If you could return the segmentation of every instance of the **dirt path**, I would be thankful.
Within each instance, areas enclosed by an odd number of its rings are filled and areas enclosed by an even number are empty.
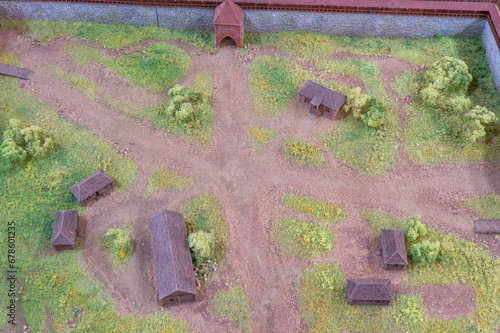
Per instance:
[[[190,82],[199,74],[210,73],[214,82],[215,136],[213,146],[206,150],[196,148],[171,135],[166,135],[146,122],[131,119],[96,102],[90,102],[65,82],[50,74],[50,65],[74,66],[63,48],[67,41],[56,41],[45,47],[38,47],[22,39],[3,33],[0,39],[6,47],[17,55],[25,66],[36,71],[32,93],[71,122],[87,127],[109,144],[127,152],[139,167],[136,182],[123,194],[112,193],[110,197],[89,206],[84,217],[88,224],[82,263],[107,286],[121,315],[132,311],[146,313],[160,310],[156,302],[147,219],[161,208],[178,209],[183,203],[210,188],[221,202],[229,229],[227,258],[216,279],[195,305],[167,310],[177,317],[189,320],[198,332],[235,331],[234,327],[207,314],[207,302],[216,291],[233,282],[241,283],[248,293],[254,316],[253,332],[295,332],[304,330],[297,307],[295,285],[298,275],[310,262],[304,260],[281,258],[269,242],[268,233],[271,218],[281,212],[296,214],[285,210],[279,200],[283,193],[293,191],[323,197],[344,207],[349,217],[336,230],[335,247],[329,255],[317,260],[338,260],[347,277],[387,274],[375,260],[371,229],[359,214],[361,208],[381,209],[404,216],[419,214],[425,222],[441,230],[454,232],[467,239],[472,239],[473,216],[459,207],[459,201],[469,196],[487,193],[500,193],[499,164],[488,163],[459,167],[420,167],[409,164],[395,169],[386,176],[374,179],[360,176],[338,162],[326,150],[327,162],[324,167],[314,170],[292,164],[284,158],[278,140],[268,149],[257,154],[251,152],[246,141],[246,128],[265,124],[280,128],[282,134],[280,138],[298,135],[319,143],[317,133],[334,125],[328,119],[312,117],[296,102],[284,116],[268,120],[254,116],[248,85],[248,69],[232,48],[224,48],[214,55],[193,55],[193,67],[182,82]],[[105,253],[99,247],[99,238],[107,228],[126,224],[133,226],[133,238],[137,240],[136,253],[127,268],[113,272]],[[194,177],[195,187],[187,191],[163,191],[144,199],[147,180],[154,168],[161,165],[181,170]],[[107,82],[114,86],[118,79],[110,78]],[[132,94],[141,94],[139,90],[128,88]],[[89,68],[104,75],[101,68]],[[108,92],[112,95],[117,91],[111,87]]]

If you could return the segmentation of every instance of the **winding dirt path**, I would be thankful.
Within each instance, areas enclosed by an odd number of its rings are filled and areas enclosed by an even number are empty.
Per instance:
[[[109,77],[96,65],[86,70],[76,67],[64,50],[67,40],[57,40],[44,47],[36,46],[10,32],[0,34],[0,40],[4,47],[17,55],[25,66],[35,71],[33,93],[71,122],[88,128],[110,145],[120,150],[127,149],[128,154],[138,165],[137,181],[122,195],[114,192],[107,198],[88,207],[84,218],[88,223],[82,263],[104,283],[112,295],[119,313],[139,312],[146,313],[161,310],[156,301],[147,219],[161,208],[177,209],[185,202],[210,188],[221,202],[229,229],[228,255],[217,277],[202,295],[196,304],[167,310],[176,317],[188,319],[199,332],[223,332],[237,330],[230,323],[216,319],[207,312],[208,301],[216,291],[233,282],[243,284],[249,296],[254,316],[253,332],[294,332],[306,330],[297,309],[295,284],[299,273],[311,262],[290,258],[281,258],[269,241],[268,232],[271,217],[282,213],[296,216],[280,204],[280,197],[284,192],[296,191],[321,197],[341,205],[348,212],[348,218],[336,228],[335,246],[331,253],[315,262],[338,260],[347,278],[371,275],[387,276],[399,281],[395,273],[383,271],[374,254],[371,229],[358,212],[362,208],[378,208],[404,216],[419,214],[425,222],[441,230],[451,231],[471,240],[473,216],[460,208],[459,202],[471,195],[500,192],[499,163],[487,163],[458,167],[422,167],[403,161],[385,176],[375,179],[360,176],[334,159],[331,153],[326,152],[327,161],[324,167],[314,170],[294,165],[283,157],[280,146],[282,138],[298,135],[320,144],[318,133],[336,125],[324,118],[313,118],[295,101],[286,115],[273,119],[261,119],[254,115],[248,84],[248,70],[234,48],[224,48],[213,55],[199,54],[190,46],[182,46],[193,58],[192,69],[181,83],[190,83],[197,75],[208,73],[213,76],[215,122],[213,146],[205,150],[194,147],[171,135],[166,135],[147,122],[133,119],[108,108],[98,102],[91,102],[63,81],[50,74],[50,66],[55,65],[76,71],[100,73],[100,84],[108,82],[115,88],[119,79]],[[107,228],[124,224],[132,225],[137,251],[126,268],[114,272],[99,245],[99,238]],[[163,191],[144,198],[147,180],[157,166],[174,168],[194,177],[195,187],[186,191]],[[263,152],[253,153],[247,144],[246,133],[247,127],[263,125],[280,128],[282,134],[271,147]],[[147,92],[126,87],[129,99],[137,95],[143,105],[146,101]],[[500,246],[490,243],[490,252],[500,255]],[[118,89],[109,87],[109,94],[116,94]]]

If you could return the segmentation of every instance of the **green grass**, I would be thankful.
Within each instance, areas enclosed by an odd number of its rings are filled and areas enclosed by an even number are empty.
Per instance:
[[[291,218],[284,216],[274,218],[270,233],[271,240],[279,246],[280,251],[283,256],[294,256],[306,258],[312,258],[324,255],[332,249],[334,238],[333,232],[327,227],[320,224],[312,223],[305,221]]]
[[[221,290],[215,293],[214,297],[210,300],[209,311],[210,313],[218,317],[227,319],[240,328],[243,332],[249,332],[252,324],[251,308],[244,289],[238,285],[231,285],[228,290]]]
[[[72,45],[66,45],[65,48],[66,52],[70,55],[74,62],[78,65],[86,67],[90,65],[93,62],[97,61],[97,59],[101,57],[99,50],[85,45],[78,46]]]
[[[92,101],[98,101],[98,95],[100,91],[98,84],[94,81],[87,78],[81,74],[77,73],[66,72],[66,71],[58,67],[54,66],[52,69],[52,73],[56,76],[62,78],[69,83],[76,89]]]
[[[342,221],[346,217],[346,213],[341,208],[330,203],[313,197],[303,196],[291,193],[287,193],[283,195],[281,200],[284,205],[290,208],[307,214],[312,217],[325,222],[329,226]]]
[[[421,87],[421,83],[422,79],[420,75],[416,72],[403,71],[402,74],[398,75],[392,83],[391,86],[398,95],[398,97],[403,98],[407,97],[409,94],[413,99],[418,92]]]
[[[320,60],[317,65],[319,71],[328,74],[340,74],[345,73],[359,77],[362,80],[365,87],[365,93],[377,99],[382,102],[387,102],[386,92],[379,77],[380,73],[377,64],[364,61],[357,59],[342,60],[344,61],[332,60]]]
[[[280,115],[285,112],[289,105],[291,99],[294,97],[300,86],[306,79],[307,73],[304,69],[290,60],[282,57],[274,56],[257,56],[249,66],[250,72],[250,89],[253,96],[255,110],[258,115],[275,117]]]
[[[472,325],[485,332],[495,332],[500,322],[500,260],[492,257],[490,254],[474,243],[466,241],[451,234],[446,234],[428,226],[428,233],[427,238],[431,241],[439,241],[444,252],[444,260],[420,266],[410,263],[408,267],[408,283],[413,286],[420,286],[427,283],[437,284],[469,283],[475,285],[476,295],[476,305],[474,315],[471,319]],[[383,228],[402,228],[405,220],[393,215],[372,210],[366,210],[361,213],[370,223],[374,229],[374,237]],[[433,332],[430,328],[424,327],[424,331]],[[448,321],[442,320],[443,324]]]
[[[324,165],[325,159],[323,153],[319,149],[312,145],[299,138],[290,138],[283,141],[282,149],[286,157],[291,161],[300,165],[303,165],[311,167],[320,167]]]
[[[32,96],[30,92],[17,88],[17,79],[3,76],[0,80],[0,132],[6,128],[9,118],[19,118],[27,124],[37,124],[55,139],[59,146],[58,150],[48,158],[29,162],[24,166],[7,165],[0,156],[0,220],[5,221],[14,221],[16,225],[16,267],[19,287],[24,287],[16,311],[23,314],[33,332],[42,332],[47,320],[47,308],[51,315],[54,328],[58,331],[69,331],[68,321],[75,322],[74,332],[158,332],[164,330],[175,332],[190,332],[187,322],[173,319],[164,313],[152,315],[133,315],[119,316],[106,288],[85,271],[80,265],[80,246],[75,250],[53,254],[49,247],[55,210],[78,209],[81,216],[84,210],[68,191],[69,187],[101,167],[114,179],[117,193],[122,193],[135,181],[137,166],[129,159],[116,153],[90,131],[62,119],[49,107]],[[0,53],[1,62],[22,66],[15,57],[7,53]],[[0,228],[0,238],[7,239],[6,228]],[[0,302],[7,303],[6,293],[0,293]],[[6,267],[7,256],[0,258],[1,267]],[[0,287],[6,288],[4,281]],[[6,325],[4,320],[0,325]]]
[[[211,233],[215,236],[214,256],[218,262],[222,261],[225,252],[227,240],[227,229],[221,207],[216,198],[211,192],[208,192],[192,199],[182,206],[180,210],[184,215],[188,234],[200,230]]]
[[[379,130],[371,128],[349,115],[341,121],[337,122],[334,130],[325,134],[323,140],[324,145],[330,149],[337,159],[343,162],[364,175],[375,176],[383,174],[385,170],[389,169],[396,163],[399,145],[396,140],[397,130],[396,126],[392,125],[396,119],[396,115],[394,111],[388,110],[390,124],[386,126],[385,130]]]
[[[158,191],[167,189],[184,190],[195,185],[191,177],[186,177],[162,167],[159,167],[154,170],[151,176],[148,180],[147,188],[146,193],[147,196]]]
[[[431,333],[440,332],[474,332],[470,317],[461,318],[454,320],[429,320],[424,315],[424,307],[422,297],[417,295],[395,293],[393,302],[391,306],[364,306],[348,305],[347,300],[346,282],[339,267],[334,263],[314,264],[301,273],[298,282],[298,299],[301,316],[307,324],[309,332],[375,332],[427,332]]]
[[[194,83],[188,89],[208,94],[210,102],[207,104],[200,105],[200,111],[195,126],[188,127],[184,124],[178,123],[169,115],[163,112],[167,107],[169,103],[169,98],[152,107],[145,109],[144,117],[151,120],[156,126],[168,133],[172,133],[182,138],[187,141],[200,146],[207,146],[211,142],[213,134],[213,129],[214,115],[212,107],[213,86],[212,77],[208,74],[196,76]]]
[[[500,196],[496,195],[481,195],[483,196],[474,197],[469,199],[462,202],[462,206],[467,209],[477,214],[480,218],[487,219],[500,219]]]
[[[250,146],[254,151],[258,151],[268,147],[273,143],[276,137],[279,133],[279,130],[271,128],[261,127],[252,127],[247,130]]]
[[[0,19],[0,26],[2,30],[10,30],[19,27],[21,31],[26,32],[41,43],[46,44],[54,40],[57,36],[61,35],[70,36],[83,39],[97,44],[112,48],[118,49],[128,45],[135,44],[145,39],[162,40],[176,39],[195,46],[209,49],[213,47],[213,33],[204,32],[196,30],[189,31],[173,29],[161,28],[150,25],[118,24],[104,24],[80,22],[68,22],[40,20],[32,20],[26,21],[6,19]]]
[[[103,95],[103,101],[106,106],[119,112],[126,115],[134,118],[145,119],[145,112],[143,108],[137,107],[132,105],[131,103],[116,99],[110,95]]]

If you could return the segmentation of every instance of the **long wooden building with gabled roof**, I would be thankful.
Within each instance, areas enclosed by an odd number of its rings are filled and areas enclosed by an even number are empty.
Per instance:
[[[347,279],[347,291],[349,304],[362,305],[391,305],[393,298],[393,293],[391,280],[387,279]]]
[[[383,261],[383,268],[387,270],[401,270],[405,269],[408,263],[406,248],[403,229],[381,229],[380,235],[380,239],[381,253]]]
[[[160,302],[163,307],[167,307],[196,301],[196,284],[193,266],[190,251],[187,242],[187,231],[183,215],[182,213],[177,212],[164,209],[149,219],[149,224],[153,256],[154,260],[158,297]]]
[[[65,211],[56,211],[53,226],[53,230],[51,239],[51,243],[57,251],[68,250],[74,249],[76,243],[76,239],[78,226],[78,219],[79,219],[77,210],[67,210]]]
[[[112,189],[113,185],[113,179],[106,174],[102,169],[98,170],[71,187],[69,189],[78,202],[83,206],[85,206],[89,203],[107,194]]]

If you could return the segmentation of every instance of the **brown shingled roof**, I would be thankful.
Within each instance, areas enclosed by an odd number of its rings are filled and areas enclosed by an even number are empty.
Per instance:
[[[395,265],[407,265],[408,263],[403,229],[381,229],[380,235],[380,239],[382,248],[382,255],[384,264]]]
[[[476,233],[493,234],[497,233],[500,234],[500,220],[489,220],[479,219],[474,221],[474,232]]]
[[[100,190],[108,184],[113,183],[113,179],[108,176],[101,168],[89,176],[69,188],[69,189],[74,196],[79,201],[83,200]]]
[[[196,285],[190,251],[187,242],[187,232],[183,214],[174,211],[162,210],[149,219],[150,232],[155,266],[158,295],[160,300],[169,295],[177,291],[196,294]]]
[[[235,25],[240,26],[243,21],[243,10],[239,6],[235,4],[230,0],[225,0],[224,2],[217,6],[214,12],[213,24],[224,25]]]
[[[302,95],[312,100],[310,104],[317,106],[321,104],[333,110],[338,111],[346,101],[347,96],[340,93],[318,83],[314,81],[310,80],[298,91],[298,94]]]
[[[383,300],[392,301],[393,297],[393,292],[391,282],[391,280],[387,279],[347,279],[347,291],[349,300],[353,301],[360,300]]]
[[[52,235],[51,241],[51,245],[74,245],[76,241],[76,232],[78,221],[78,210],[67,210],[65,211],[56,211],[55,216]]]

